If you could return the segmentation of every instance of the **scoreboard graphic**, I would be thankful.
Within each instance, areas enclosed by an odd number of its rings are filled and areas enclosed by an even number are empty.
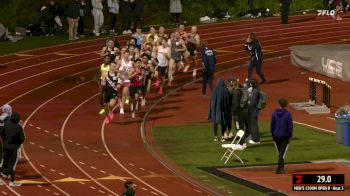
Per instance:
[[[293,174],[293,191],[342,191],[346,190],[344,185],[345,179],[344,174]]]

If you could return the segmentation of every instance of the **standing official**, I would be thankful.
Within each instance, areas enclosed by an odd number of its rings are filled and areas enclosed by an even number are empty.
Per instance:
[[[18,162],[20,151],[20,147],[23,143],[25,139],[23,128],[19,123],[20,121],[20,116],[17,112],[13,112],[15,113],[12,113],[10,122],[6,123],[4,127],[2,134],[1,132],[1,137],[3,141],[4,155],[3,173],[7,175],[10,175],[10,186],[21,186],[21,184],[15,182],[15,169]]]
[[[272,115],[271,124],[271,131],[272,137],[275,143],[276,148],[279,154],[278,165],[276,172],[278,174],[282,174],[285,172],[284,169],[284,161],[285,155],[287,151],[289,142],[292,137],[293,129],[293,121],[291,113],[286,110],[287,103],[287,99],[282,98],[278,100],[280,108],[274,111]]]
[[[288,19],[290,8],[290,4],[292,0],[279,0],[279,1],[281,8],[281,24],[288,24]]]
[[[212,92],[213,88],[213,81],[215,69],[216,61],[215,53],[214,50],[208,48],[208,44],[205,40],[203,43],[202,41],[202,48],[201,55],[203,67],[203,71],[202,94],[204,97],[206,94],[206,86],[208,82],[209,86],[209,87]]]

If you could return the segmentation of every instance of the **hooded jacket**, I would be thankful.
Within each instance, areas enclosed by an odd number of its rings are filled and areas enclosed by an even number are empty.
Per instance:
[[[19,148],[24,141],[25,139],[24,132],[22,126],[19,124],[20,118],[19,114],[15,112],[11,116],[11,120],[7,123],[5,125],[2,134],[1,132],[1,136],[3,143],[4,148],[11,149],[13,149],[14,150]]]
[[[272,115],[271,124],[271,132],[272,136],[275,141],[278,140],[286,139],[288,140],[292,138],[293,128],[293,121],[291,113],[286,110],[286,109],[281,108],[276,110],[275,110]]]
[[[208,118],[210,120],[215,123],[226,124],[227,124],[228,120],[228,118],[230,115],[231,106],[231,102],[230,97],[231,99],[230,93],[227,87],[226,86],[223,78],[219,78],[218,81],[217,85],[214,89],[211,96],[209,113]]]

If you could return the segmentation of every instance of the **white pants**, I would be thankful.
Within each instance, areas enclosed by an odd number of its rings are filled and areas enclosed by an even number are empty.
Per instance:
[[[101,10],[93,9],[92,12],[92,14],[94,18],[94,30],[95,32],[99,32],[104,22],[104,16],[102,11]]]

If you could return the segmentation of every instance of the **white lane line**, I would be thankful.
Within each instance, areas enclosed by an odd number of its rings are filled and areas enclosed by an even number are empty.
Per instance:
[[[53,169],[49,169],[51,170],[50,171],[55,172],[57,171]]]
[[[7,193],[3,191],[1,193],[5,195],[7,195]]]
[[[71,140],[67,140],[68,142],[73,143],[73,141]]]
[[[154,195],[158,195],[158,193],[151,191],[150,192]]]
[[[62,157],[64,157],[64,155],[60,153],[58,155]]]
[[[145,171],[145,169],[143,168],[139,168],[140,170]]]
[[[40,127],[36,127],[36,129],[41,130],[41,128]]]
[[[83,185],[85,185],[85,183],[80,181],[77,183],[79,183]]]
[[[54,134],[55,137],[59,137],[59,135],[58,134]]]
[[[33,124],[29,124],[30,127],[34,127],[34,125]]]
[[[79,164],[84,165],[86,163],[82,162],[78,162]]]
[[[47,133],[49,133],[51,132],[47,130],[43,130]]]
[[[39,166],[43,168],[45,168],[47,166],[40,164]]]
[[[130,163],[128,163],[128,165],[132,166],[136,166],[134,164]]]
[[[52,153],[56,152],[54,150],[50,149],[48,150]]]
[[[96,170],[96,167],[90,166],[90,168]]]
[[[142,190],[147,191],[149,189],[142,187],[141,188]]]
[[[105,174],[107,173],[103,170],[100,170],[101,173]]]
[[[42,188],[42,186],[41,185],[37,185],[38,188]]]
[[[192,189],[195,191],[199,193],[202,193],[202,191],[196,189]]]
[[[40,147],[39,148],[44,149],[46,148],[42,146],[38,146]]]
[[[335,120],[335,118],[329,117],[327,117],[328,119]]]
[[[96,150],[93,150],[93,152],[98,153],[100,151]]]
[[[78,146],[82,145],[78,143],[74,143]]]
[[[84,149],[89,149],[89,147],[88,146],[84,146]]]
[[[57,196],[60,195],[56,192],[52,193]]]
[[[105,192],[101,190],[99,190],[97,191],[103,194],[105,194]]]
[[[33,142],[29,142],[30,144],[35,145],[35,143]]]
[[[96,188],[92,186],[89,186],[91,189],[96,190]]]
[[[104,156],[108,156],[109,155],[105,153],[101,154]]]
[[[99,186],[110,193],[118,196],[118,194],[113,191],[105,186],[99,182],[88,173],[82,168],[77,163],[71,156],[66,146],[64,137],[64,133],[67,123],[73,114],[83,105],[89,101],[93,99],[99,95],[99,93],[97,93],[86,99],[72,110],[68,115],[64,121],[64,122],[62,125],[60,133],[60,137],[61,145],[66,155],[71,162],[82,172],[89,178]],[[88,81],[91,82],[92,80]]]
[[[45,190],[48,192],[52,191],[51,190],[46,188]]]
[[[59,173],[59,175],[64,176],[66,175],[63,173]]]
[[[308,124],[295,121],[292,121],[297,124],[302,125],[316,129],[326,132],[334,134],[337,132],[326,129],[315,126]]]

